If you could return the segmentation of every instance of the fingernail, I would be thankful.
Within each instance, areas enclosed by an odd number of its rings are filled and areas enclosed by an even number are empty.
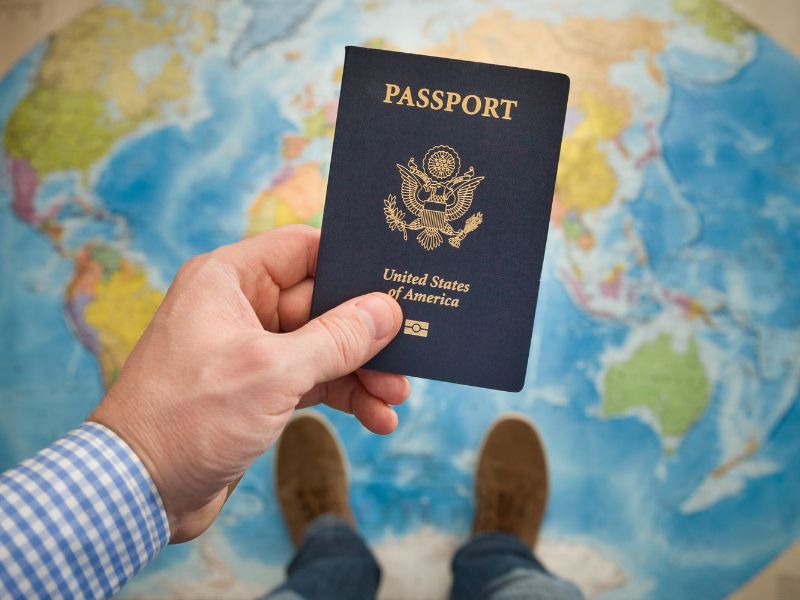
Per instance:
[[[373,332],[374,339],[379,340],[385,337],[391,333],[394,327],[394,315],[392,309],[388,303],[379,296],[375,295],[371,295],[357,302],[356,306],[364,316],[362,317],[371,328]]]

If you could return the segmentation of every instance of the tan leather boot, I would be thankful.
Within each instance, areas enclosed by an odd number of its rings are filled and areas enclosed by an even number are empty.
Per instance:
[[[516,535],[531,547],[535,544],[541,522],[545,513],[548,491],[548,478],[545,451],[537,431],[528,419],[520,415],[509,415],[501,417],[493,423],[485,436],[477,462],[476,475],[476,510],[473,525],[473,534],[500,532]]]
[[[276,446],[275,467],[275,485],[285,522],[295,546],[299,545],[307,525],[315,518],[323,514],[336,514],[352,525],[354,521],[348,498],[348,484],[344,453],[332,427],[320,413],[305,411],[290,420]]]

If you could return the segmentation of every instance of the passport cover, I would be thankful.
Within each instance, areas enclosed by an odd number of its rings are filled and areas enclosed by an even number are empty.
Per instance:
[[[312,318],[355,296],[374,291],[387,292],[398,300],[404,312],[404,325],[397,337],[365,367],[372,369],[508,391],[519,391],[524,384],[569,89],[569,78],[562,74],[347,46],[311,310]]]

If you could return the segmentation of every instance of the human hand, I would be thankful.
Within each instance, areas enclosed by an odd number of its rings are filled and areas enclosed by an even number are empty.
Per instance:
[[[395,429],[398,417],[390,405],[403,402],[411,389],[405,376],[357,369],[393,339],[403,319],[398,303],[385,294],[375,293],[355,298],[309,322],[309,314],[320,232],[310,227],[294,226],[278,229],[191,259],[180,269],[158,311],[125,364],[117,380],[89,419],[105,425],[126,441],[146,465],[161,495],[170,522],[171,542],[187,541],[199,535],[213,522],[226,499],[227,486],[238,480],[249,465],[274,443],[294,410],[322,402],[356,416],[369,430],[386,435]]]

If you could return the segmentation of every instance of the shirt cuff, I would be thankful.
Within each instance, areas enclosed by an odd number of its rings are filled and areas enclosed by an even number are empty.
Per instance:
[[[168,542],[170,535],[167,517],[156,487],[144,465],[130,447],[112,431],[100,424],[87,422],[24,462],[0,476],[0,597],[10,596],[16,598],[59,596],[97,598],[109,597],[150,561]]]

